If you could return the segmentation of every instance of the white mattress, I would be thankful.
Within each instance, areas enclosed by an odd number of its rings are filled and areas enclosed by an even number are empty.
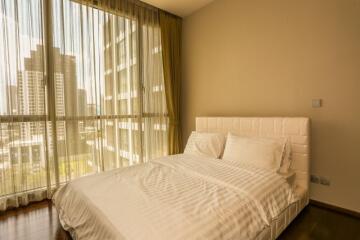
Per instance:
[[[70,232],[75,239],[217,239],[272,239],[278,236],[287,225],[307,203],[307,192],[302,193],[299,199],[285,179],[277,174],[272,172],[223,160],[192,156],[182,154],[167,157],[145,164],[82,178],[76,180],[64,186],[55,193],[53,200],[58,212],[63,227]]]

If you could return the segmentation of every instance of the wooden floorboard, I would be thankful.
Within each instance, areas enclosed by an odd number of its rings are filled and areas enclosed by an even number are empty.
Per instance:
[[[50,201],[45,201],[31,204],[29,206],[7,211],[0,214],[0,239],[4,240],[70,240],[71,238],[67,232],[63,230],[59,222],[56,210]]]
[[[355,217],[310,204],[310,205],[305,208],[299,215],[288,227],[278,239],[285,240],[349,240],[360,240],[360,219]]]
[[[52,205],[50,201],[45,201],[32,204],[26,207],[10,210],[0,214],[0,240],[70,240],[71,238],[67,232],[63,230],[58,220],[56,210]],[[360,240],[360,219],[316,206],[308,205],[283,233],[279,238],[281,240],[325,240],[329,239],[350,240]]]

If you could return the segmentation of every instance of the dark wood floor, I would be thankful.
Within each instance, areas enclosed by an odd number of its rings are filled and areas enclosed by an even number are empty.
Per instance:
[[[44,202],[34,203],[26,207],[22,207],[14,210],[9,210],[0,214],[0,240],[71,240],[70,234],[63,230],[59,222],[56,210],[50,201],[42,201]]]
[[[39,203],[35,203],[25,207],[14,210],[10,210],[4,213],[0,213],[0,240],[68,240],[72,238],[60,227],[56,211],[49,201],[44,201]],[[306,240],[310,239],[319,240],[325,239],[354,240],[360,240],[360,219],[315,206],[309,205],[290,225],[279,238],[282,240]]]

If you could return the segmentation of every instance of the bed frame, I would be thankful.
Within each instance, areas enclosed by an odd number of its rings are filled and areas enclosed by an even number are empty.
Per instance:
[[[275,138],[278,137],[285,137],[289,139],[292,149],[292,161],[291,170],[296,173],[294,181],[295,191],[299,197],[297,201],[284,210],[273,222],[258,235],[257,239],[276,239],[281,233],[301,211],[309,202],[309,192],[310,140],[310,118],[269,117],[262,118],[258,117],[254,118],[250,117],[196,117],[196,131],[203,132],[213,132],[226,133],[230,132],[244,136],[263,137]]]

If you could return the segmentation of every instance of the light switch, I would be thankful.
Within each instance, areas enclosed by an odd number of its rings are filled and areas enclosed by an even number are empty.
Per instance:
[[[320,99],[313,99],[312,102],[312,107],[314,108],[318,108],[322,107],[322,100]]]

